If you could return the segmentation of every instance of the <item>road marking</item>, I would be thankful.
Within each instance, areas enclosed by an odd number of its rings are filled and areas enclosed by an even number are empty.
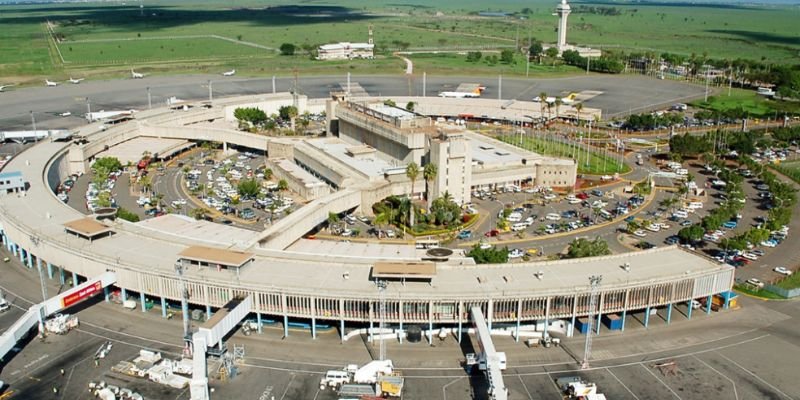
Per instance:
[[[660,378],[654,373],[646,366],[642,363],[638,364],[666,387],[674,396],[680,400],[682,400],[680,396],[672,389]]]
[[[289,382],[287,385],[285,390],[283,394],[280,399],[283,400],[287,393],[296,376],[294,373],[293,373]]]
[[[626,389],[634,398],[634,399],[639,400],[638,396],[636,396],[632,390],[619,379],[609,368],[606,368],[606,371]]]
[[[704,365],[708,368],[715,372],[727,380],[732,384],[735,398],[735,400],[739,400],[738,394],[735,382],[725,375],[723,374],[719,371],[711,366],[711,365],[700,359],[695,355],[691,356]]]
[[[778,393],[785,397],[789,399],[794,400],[794,398],[788,395],[773,385],[769,383],[751,371],[745,368],[741,365],[735,361],[722,354],[717,351],[715,351],[716,354],[722,357],[728,361],[732,363],[741,369],[760,381],[771,388]]]
[[[452,384],[461,380],[465,378],[464,377],[460,377],[460,378],[455,379],[450,382],[446,384],[442,387],[443,399],[444,400],[446,400],[447,399],[446,390],[448,386],[452,385]]]
[[[528,395],[528,398],[532,400],[533,398],[531,394],[523,380],[521,376],[518,376],[518,378],[523,387]]]

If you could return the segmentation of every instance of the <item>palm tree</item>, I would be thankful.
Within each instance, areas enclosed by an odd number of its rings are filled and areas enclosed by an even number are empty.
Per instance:
[[[284,191],[288,189],[288,182],[284,179],[279,180],[277,187],[279,189],[277,190]]]
[[[277,208],[277,206],[275,202],[273,200],[273,202],[269,204],[268,208],[270,212],[270,222],[271,224],[274,218],[274,213]]]
[[[431,182],[435,179],[438,173],[438,169],[437,169],[436,165],[430,163],[424,166],[423,173],[423,177],[427,184],[430,186]],[[426,194],[430,192],[430,187],[427,187]]]
[[[414,196],[415,192],[415,182],[419,175],[420,171],[419,166],[414,162],[412,162],[407,165],[406,171],[406,175],[411,181],[411,191],[410,198],[413,200]],[[414,212],[413,201],[412,201],[409,207],[409,227],[414,226]]]
[[[577,113],[577,123],[580,127],[581,118],[580,120],[580,114],[583,108],[583,104],[581,103],[579,103],[574,106],[574,107]]]
[[[540,106],[540,115],[543,120],[544,116],[544,107],[547,101],[547,93],[545,92],[540,92],[539,96]]]
[[[149,192],[152,186],[152,180],[148,175],[144,175],[139,178],[139,183],[142,187],[142,189],[145,193]]]
[[[386,208],[385,210],[377,214],[374,221],[375,225],[382,228],[391,223],[393,219],[394,215],[394,209],[390,208]],[[381,231],[385,231],[385,229],[380,229]]]
[[[555,100],[556,118],[557,120],[559,117],[560,107],[563,103],[563,101],[561,97],[557,97]]]
[[[329,231],[330,230],[332,230],[333,226],[339,222],[340,220],[339,215],[333,212],[329,212],[328,219],[327,218],[328,224]]]

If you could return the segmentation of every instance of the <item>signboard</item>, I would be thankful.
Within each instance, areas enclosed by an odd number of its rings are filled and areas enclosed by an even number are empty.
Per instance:
[[[66,308],[83,300],[87,298],[92,296],[102,290],[103,287],[101,282],[98,281],[91,285],[74,292],[65,295],[61,300],[61,304],[62,308]]]

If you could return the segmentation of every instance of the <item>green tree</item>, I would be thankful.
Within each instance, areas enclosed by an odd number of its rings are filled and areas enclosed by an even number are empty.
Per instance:
[[[289,190],[288,189],[288,182],[284,179],[280,179],[277,185],[278,186],[278,190],[283,191]]]
[[[466,256],[473,258],[477,264],[487,264],[508,263],[508,248],[499,249],[491,247],[486,249],[481,249],[479,245],[475,245]]]
[[[423,177],[427,184],[430,185],[436,177],[438,173],[438,170],[435,164],[428,163],[423,169]],[[429,186],[426,192],[431,191]]]
[[[135,223],[140,221],[140,217],[136,214],[124,208],[121,207],[117,209],[117,211],[116,216],[121,219],[131,222]]]
[[[328,224],[329,230],[332,230],[334,226],[338,223],[339,223],[340,219],[338,214],[333,212],[329,212],[327,220]]]
[[[287,105],[279,108],[279,115],[281,119],[285,120],[289,120],[291,124],[291,128],[294,132],[295,128],[295,119],[298,114],[298,110],[296,106],[291,105]]]
[[[528,49],[530,58],[538,58],[540,63],[541,61],[541,56],[544,50],[541,41],[535,40],[534,40]]]
[[[598,237],[593,240],[590,240],[583,238],[574,239],[569,245],[567,253],[563,258],[577,258],[601,256],[611,254],[608,244],[603,240]]]
[[[114,157],[104,157],[97,159],[93,165],[94,168],[101,168],[107,171],[113,172],[118,171],[122,169],[122,165],[118,158]]]
[[[384,100],[383,104],[389,107],[395,107],[397,106],[395,101],[391,99],[388,99]]]
[[[196,208],[191,211],[191,215],[196,219],[198,220],[202,220],[207,219],[207,211],[205,208],[199,207],[201,208]]]
[[[474,51],[476,52],[468,52],[467,55],[466,60],[469,62],[479,62],[482,57],[482,52],[478,51]]]
[[[500,61],[506,64],[511,64],[514,60],[514,50],[508,49],[501,50]]]
[[[262,124],[267,120],[267,116],[265,112],[257,108],[253,107],[244,107],[242,108],[236,108],[234,111],[234,116],[240,123],[245,122],[249,123],[253,125],[258,125]]]
[[[410,112],[414,112],[414,111],[416,104],[415,102],[411,101],[409,101],[406,105],[405,109]]]
[[[554,47],[550,47],[545,50],[545,54],[547,57],[555,60],[555,59],[558,55],[558,49]]]
[[[683,242],[694,243],[699,241],[703,237],[705,230],[702,225],[694,224],[683,228],[678,231],[678,236]]]
[[[279,48],[281,55],[287,56],[291,56],[295,54],[296,48],[297,47],[293,44],[289,43],[283,43]]]
[[[244,198],[249,198],[251,199],[256,197],[260,190],[260,187],[258,183],[255,179],[246,179],[239,182],[237,186],[237,190],[240,196]]]

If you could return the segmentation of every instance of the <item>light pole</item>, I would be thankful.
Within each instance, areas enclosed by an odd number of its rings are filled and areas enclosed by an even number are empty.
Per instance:
[[[34,136],[36,142],[38,142],[38,136],[36,132],[37,130],[36,123],[33,111],[31,109],[30,114],[30,115],[32,123],[32,128]]]
[[[190,353],[191,351],[189,346],[191,342],[190,329],[188,302],[189,295],[184,276],[184,267],[181,261],[177,261],[174,265],[175,271],[181,284],[181,304],[183,328],[183,337],[185,344],[184,353]]]
[[[591,349],[591,340],[593,328],[594,312],[597,304],[596,297],[602,279],[602,275],[593,275],[589,277],[591,287],[590,296],[590,301],[588,319],[588,329],[585,342],[584,357],[581,365],[581,369],[589,369],[589,361]]]
[[[376,285],[378,289],[380,301],[379,308],[379,360],[382,361],[386,359],[386,349],[384,339],[383,331],[385,326],[386,310],[386,289],[388,285],[387,281],[380,280],[376,280]]]
[[[152,109],[151,92],[150,87],[147,87],[146,90],[147,90],[148,108],[148,109]]]

